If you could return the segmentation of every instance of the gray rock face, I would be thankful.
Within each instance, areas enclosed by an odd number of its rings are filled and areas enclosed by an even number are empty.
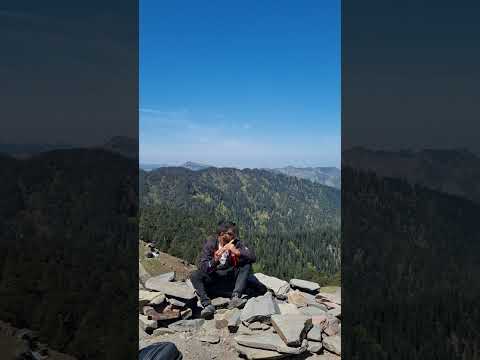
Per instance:
[[[183,308],[186,307],[187,303],[188,302],[183,301],[170,297],[167,298],[168,303],[177,307]]]
[[[275,351],[286,354],[290,354],[297,355],[302,353],[306,351],[307,345],[307,341],[305,340],[300,347],[290,347],[285,344],[278,334],[268,333],[261,333],[258,335],[253,336],[247,335],[237,335],[234,340],[239,344],[244,346],[267,350]]]
[[[312,341],[322,342],[322,327],[319,325],[315,325],[308,331],[307,336],[307,340]]]
[[[243,355],[248,359],[254,360],[265,359],[278,359],[285,358],[289,355],[285,354],[282,354],[275,351],[266,350],[253,348],[244,346],[243,345],[235,344],[235,348],[239,353]]]
[[[266,330],[270,328],[270,326],[257,321],[258,322],[254,322],[248,325],[249,329],[254,330]]]
[[[323,345],[325,349],[336,354],[341,355],[341,340],[340,336],[336,335],[334,336],[330,336],[323,339]]]
[[[149,302],[149,305],[160,305],[164,303],[166,299],[164,294],[157,293],[158,295]]]
[[[291,279],[290,281],[290,285],[294,288],[296,288],[304,290],[311,292],[315,292],[319,290],[321,286],[317,283],[309,281],[297,279]]]
[[[311,318],[304,315],[291,315],[272,315],[271,320],[273,326],[276,331],[285,343],[286,345],[295,347],[300,346],[306,335],[312,326],[312,322]]]
[[[189,286],[182,282],[170,282],[161,277],[162,275],[159,277],[153,277],[147,280],[145,284],[146,288],[151,290],[158,291],[169,296],[189,301],[197,298],[194,292]]]
[[[339,324],[340,326],[340,322],[338,318],[328,316],[327,325],[324,331],[328,336],[332,336],[338,334],[340,329]]]
[[[182,332],[193,331],[198,329],[204,324],[205,320],[203,319],[193,319],[191,320],[180,320],[169,325],[168,324],[168,328],[173,330],[177,332]]]
[[[268,289],[274,292],[275,296],[285,299],[290,288],[289,283],[283,280],[270,276],[261,273],[257,273],[253,275]]]
[[[341,308],[335,308],[328,310],[328,314],[334,317],[336,317],[340,318],[341,316]]]
[[[265,295],[254,298],[249,299],[241,313],[240,320],[247,323],[251,323],[257,321],[265,321],[269,322],[271,315],[280,313],[280,310],[276,302],[271,293],[267,292]]]
[[[151,301],[155,299],[161,295],[163,295],[157,292],[148,291],[144,290],[139,290],[139,307],[142,308],[147,305],[151,303]]]

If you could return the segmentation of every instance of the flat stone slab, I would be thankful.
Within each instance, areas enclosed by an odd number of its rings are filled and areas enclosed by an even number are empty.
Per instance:
[[[319,325],[313,325],[311,329],[308,332],[306,337],[308,339],[306,340],[320,342],[322,341],[322,334],[323,328]]]
[[[340,318],[341,316],[341,308],[336,308],[328,310],[327,314],[328,314],[334,317]]]
[[[161,312],[157,312],[154,308],[145,306],[143,310],[145,315],[151,318],[151,319],[160,321],[178,319],[180,316],[180,311],[175,309],[170,309],[166,308]]]
[[[198,337],[198,340],[202,342],[208,342],[206,343],[216,344],[220,342],[220,337],[216,335],[205,335]]]
[[[170,282],[158,277],[152,277],[146,281],[145,286],[146,288],[151,290],[158,291],[169,296],[189,301],[196,298],[195,292],[184,282]]]
[[[306,334],[312,326],[312,322],[311,317],[303,315],[297,315],[290,314],[286,315],[272,315],[271,320],[272,324],[274,328],[278,334],[280,336],[287,346],[292,346],[296,347],[300,346],[305,338]]]
[[[307,346],[307,350],[313,353],[318,353],[322,350],[323,346],[321,342],[311,342],[309,341]]]
[[[174,334],[175,332],[174,330],[167,328],[161,327],[163,328],[158,328],[154,330],[152,335],[155,336],[159,336],[169,334]]]
[[[290,291],[287,296],[289,304],[293,304],[298,307],[305,306],[309,303],[309,299],[306,298],[303,293],[298,290],[293,290],[295,291]]]
[[[205,320],[203,319],[193,319],[189,320],[180,320],[176,322],[169,325],[168,324],[168,328],[173,330],[177,332],[184,332],[193,331],[198,329],[204,324]]]
[[[297,355],[302,353],[306,351],[307,345],[307,341],[305,340],[300,347],[290,347],[286,345],[279,335],[271,333],[261,333],[255,336],[247,335],[237,335],[234,340],[239,344],[245,346],[260,349],[280,352],[280,353]]]
[[[299,309],[299,311],[303,314],[310,317],[318,315],[322,315],[326,314],[326,311],[314,306],[306,306]]]
[[[284,358],[288,356],[288,354],[284,354],[273,351],[253,348],[244,346],[237,343],[235,346],[236,351],[241,354],[245,356],[248,360],[273,359],[279,359]]]
[[[292,314],[297,315],[301,314],[301,313],[295,304],[285,303],[283,304],[279,304],[280,314],[284,315],[288,314]]]
[[[216,309],[219,308],[224,308],[228,306],[230,299],[222,297],[218,297],[211,300],[212,305],[214,305]]]
[[[187,302],[183,301],[180,300],[172,297],[167,297],[168,304],[169,303],[177,307],[184,308],[187,306]]]
[[[319,290],[320,289],[320,285],[318,283],[299,279],[291,279],[290,282],[291,287],[304,290],[311,292],[315,292]]]
[[[258,322],[254,322],[248,325],[249,329],[254,330],[266,330],[270,328],[270,326],[269,325],[256,321]]]
[[[331,336],[323,338],[323,345],[325,349],[338,355],[341,355],[341,340],[340,336],[336,335],[335,336]]]
[[[340,330],[340,322],[338,318],[334,317],[328,316],[327,325],[323,331],[330,337],[338,334]]]
[[[279,307],[271,293],[267,292],[267,293],[261,296],[249,299],[241,313],[240,320],[244,322],[251,323],[257,321],[265,321],[269,322],[271,315],[277,314],[281,313]]]
[[[162,294],[158,292],[149,291],[145,290],[139,290],[139,307],[142,308],[142,307],[150,304],[150,302],[158,297],[162,296]]]
[[[241,311],[238,309],[233,309],[233,311],[231,315],[229,317],[227,326],[230,332],[235,332],[238,330],[241,320],[240,322]]]
[[[262,273],[255,273],[254,275],[260,283],[261,283],[270,290],[274,292],[275,296],[281,298],[285,298],[290,289],[290,284],[286,281],[279,279],[275,277],[269,276]]]

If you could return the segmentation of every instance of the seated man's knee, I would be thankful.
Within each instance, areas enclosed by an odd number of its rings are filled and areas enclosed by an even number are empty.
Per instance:
[[[192,281],[201,281],[201,280],[203,277],[203,272],[200,270],[196,270],[192,272],[190,277]]]

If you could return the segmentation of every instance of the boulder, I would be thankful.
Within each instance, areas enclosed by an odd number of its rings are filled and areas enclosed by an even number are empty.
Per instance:
[[[302,353],[306,351],[307,345],[307,341],[305,340],[300,347],[290,347],[286,345],[279,335],[271,333],[265,332],[254,336],[246,335],[237,335],[234,340],[239,344],[244,346],[267,350],[275,351],[286,354],[297,355]]]
[[[139,262],[139,281],[144,284],[150,277],[151,279],[151,275],[147,272],[142,263]]]
[[[328,314],[334,317],[341,318],[341,308],[334,308],[329,310],[328,310],[327,314]]]
[[[289,303],[292,304],[296,305],[298,307],[306,306],[307,305],[309,301],[307,299],[300,291],[296,290],[292,291],[290,291],[287,296],[288,300]]]
[[[292,314],[297,315],[302,314],[294,304],[286,303],[282,303],[284,304],[279,304],[280,314],[284,315],[288,314]]]
[[[318,353],[322,350],[323,346],[321,342],[311,342],[309,341],[307,346],[307,350],[312,353]]]
[[[186,300],[188,301],[197,298],[194,292],[189,286],[182,282],[170,282],[166,280],[160,276],[161,277],[152,277],[146,281],[145,286],[148,289],[161,292],[166,295],[170,297],[174,297],[178,299]]]
[[[235,344],[235,348],[238,353],[251,360],[268,359],[278,359],[285,358],[289,355],[279,353],[275,351],[266,350],[253,348],[244,346],[239,344]]]
[[[151,331],[157,328],[159,326],[158,325],[157,321],[152,319],[147,316],[139,314],[139,326],[142,330],[146,332]]]
[[[328,316],[327,325],[325,329],[322,331],[326,332],[324,333],[331,337],[339,333],[340,327],[339,328],[340,323],[339,319],[335,317],[332,317]]]
[[[139,340],[141,340],[149,336],[142,327],[142,326],[139,322]]]
[[[173,272],[169,272],[161,274],[155,277],[159,280],[167,281],[170,282],[175,281],[175,272],[171,271]]]
[[[316,292],[320,289],[320,285],[318,283],[299,279],[291,279],[290,282],[290,286],[293,288],[304,290],[310,292]]]
[[[289,291],[290,290],[290,286],[288,282],[277,278],[260,273],[255,273],[254,275],[258,281],[264,285],[267,289],[272,291],[278,298],[284,299]]]
[[[148,291],[144,290],[139,290],[139,307],[142,308],[147,305],[151,303],[150,302],[161,295],[163,295],[157,292]]]
[[[149,303],[149,305],[154,305],[152,306],[158,305],[162,305],[164,303],[166,299],[165,295],[158,293],[157,292],[157,296],[152,299]]]
[[[216,344],[220,342],[220,340],[219,336],[215,335],[203,335],[199,337],[198,336],[198,340],[202,342],[208,342],[206,343]]]
[[[341,340],[340,336],[336,335],[334,336],[330,336],[323,339],[323,345],[325,349],[338,355],[341,355]]]
[[[318,325],[322,330],[325,329],[328,324],[328,318],[326,314],[322,314],[320,315],[316,315],[312,316],[312,323],[314,326]]]
[[[276,331],[285,343],[286,345],[291,346],[297,347],[301,345],[307,333],[312,326],[312,322],[311,318],[304,315],[297,315],[290,314],[286,315],[272,315],[271,320],[273,326]]]
[[[187,302],[183,301],[180,300],[172,297],[167,297],[167,299],[168,303],[179,308],[185,308],[187,306]]]
[[[251,323],[257,321],[265,321],[269,322],[271,315],[280,313],[278,305],[270,292],[269,292],[261,296],[249,299],[241,313],[240,320],[247,323]]]
[[[306,337],[308,339],[306,340],[320,342],[322,341],[322,334],[323,328],[319,325],[313,325],[311,329],[308,332]]]
[[[177,332],[182,332],[193,331],[198,329],[204,324],[205,320],[203,319],[193,319],[189,320],[180,320],[176,322],[169,325],[167,327]]]

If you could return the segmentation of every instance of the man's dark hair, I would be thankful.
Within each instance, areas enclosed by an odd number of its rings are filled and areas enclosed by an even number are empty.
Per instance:
[[[236,235],[238,235],[237,226],[235,222],[229,221],[225,221],[223,220],[219,222],[217,228],[217,235],[219,235],[222,233],[227,232],[230,228],[234,233]]]

